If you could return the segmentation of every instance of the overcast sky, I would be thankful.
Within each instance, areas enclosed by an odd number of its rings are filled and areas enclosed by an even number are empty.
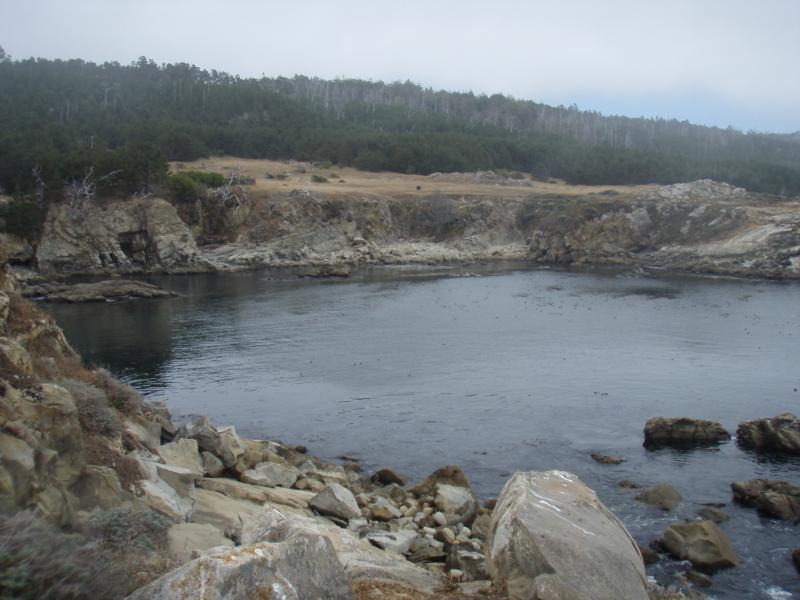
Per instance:
[[[511,94],[516,97],[616,114],[673,117],[706,124],[779,132],[800,131],[800,0],[393,0],[280,1],[265,0],[0,0],[0,45],[15,58],[37,57],[129,62],[142,55],[160,62],[183,61],[247,76],[306,75],[330,78],[339,76],[390,81],[407,79],[439,89]]]

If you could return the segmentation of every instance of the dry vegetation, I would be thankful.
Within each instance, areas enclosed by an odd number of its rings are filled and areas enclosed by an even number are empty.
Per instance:
[[[208,171],[226,174],[233,168],[239,167],[240,175],[255,178],[254,191],[288,191],[297,189],[334,194],[412,195],[427,196],[434,193],[449,195],[525,197],[535,194],[556,194],[579,195],[606,191],[629,192],[648,188],[653,186],[592,186],[570,185],[560,181],[544,182],[530,179],[530,185],[503,185],[493,182],[478,182],[468,181],[468,176],[462,181],[454,181],[427,176],[401,174],[390,172],[367,172],[348,167],[332,166],[316,166],[312,163],[293,161],[274,161],[262,159],[245,159],[227,156],[219,156],[187,163],[174,163],[170,165],[172,171],[191,170]]]

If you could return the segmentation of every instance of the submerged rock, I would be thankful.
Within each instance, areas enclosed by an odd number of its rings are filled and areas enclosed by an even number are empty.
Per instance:
[[[140,299],[155,299],[176,297],[177,293],[163,289],[153,284],[133,280],[113,279],[91,283],[61,284],[48,283],[30,286],[23,289],[23,293],[26,297],[58,303],[80,303],[124,301]]]
[[[678,506],[682,501],[682,496],[671,485],[662,483],[647,489],[636,496],[636,499],[647,504],[666,510],[672,510]]]
[[[712,521],[707,520],[695,521],[682,520],[668,526],[661,539],[663,546],[671,555],[680,560],[689,560],[694,566],[712,570],[729,567],[738,566],[740,562],[732,543],[726,534]]]
[[[608,455],[601,453],[591,453],[591,458],[597,462],[601,464],[608,465],[616,465],[620,464],[626,460],[623,456]]]
[[[787,413],[773,417],[741,422],[737,429],[737,443],[743,448],[750,449],[760,452],[772,452],[792,454],[800,454],[800,419],[792,414]]]
[[[597,498],[595,493],[571,474],[559,471],[515,473],[505,485],[494,510],[491,529],[486,548],[487,570],[494,582],[514,600],[534,598],[565,598],[609,600],[647,600],[646,578],[643,561],[636,544],[621,523]]]
[[[682,417],[676,418],[655,417],[647,422],[644,429],[644,446],[648,448],[654,448],[662,446],[675,446],[680,447],[685,446],[715,444],[730,439],[730,435],[719,422]]]
[[[734,500],[742,505],[754,507],[763,515],[795,522],[800,521],[800,487],[785,481],[756,479],[742,482],[733,482],[731,486]]]

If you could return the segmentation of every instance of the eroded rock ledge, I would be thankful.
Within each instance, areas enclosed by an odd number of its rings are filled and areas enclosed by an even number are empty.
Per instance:
[[[615,192],[556,195],[532,192],[527,198],[498,189],[496,196],[449,196],[442,194],[354,195],[301,191],[252,193],[246,206],[210,218],[201,206],[175,206],[156,198],[112,202],[89,208],[78,218],[61,207],[51,208],[33,260],[42,272],[122,273],[139,272],[192,272],[288,266],[300,267],[315,266],[336,273],[357,265],[522,260],[537,264],[574,265],[623,265],[675,271],[780,278],[800,278],[800,202],[754,194],[723,183],[700,181],[691,183]],[[215,245],[197,243],[214,239]]]

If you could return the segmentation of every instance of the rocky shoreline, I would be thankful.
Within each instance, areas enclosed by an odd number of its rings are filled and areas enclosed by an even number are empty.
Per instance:
[[[102,370],[87,370],[52,320],[22,298],[14,278],[4,271],[0,296],[0,384],[0,504],[5,515],[0,531],[32,530],[31,518],[45,519],[95,544],[126,577],[124,588],[102,597],[163,598],[249,598],[261,593],[287,598],[421,599],[447,598],[532,599],[567,598],[702,598],[697,588],[711,585],[716,570],[736,567],[740,560],[723,527],[727,515],[717,507],[702,508],[700,518],[672,522],[652,547],[639,546],[616,517],[578,477],[562,471],[517,472],[511,476],[497,499],[479,500],[461,469],[453,465],[437,469],[415,486],[389,467],[365,474],[356,460],[344,456],[336,463],[309,456],[305,448],[274,441],[241,438],[233,427],[219,427],[200,416],[176,426],[164,405],[149,402]],[[797,522],[800,518],[800,488],[788,482],[756,480],[732,483],[733,500],[771,517]],[[714,445],[732,437],[717,422],[656,417],[644,426],[645,447]],[[800,420],[789,414],[740,424],[736,440],[746,451],[793,454],[800,452]],[[644,562],[660,561],[660,553],[693,565],[676,583],[684,592],[659,588],[646,578]],[[682,501],[679,493],[663,484],[636,491],[637,499],[669,512]],[[596,462],[611,466],[625,459],[594,453]],[[80,572],[92,572],[87,565],[79,564]]]
[[[496,196],[449,196],[444,194],[352,195],[303,190],[253,193],[240,209],[211,213],[206,202],[187,205],[156,198],[99,201],[78,218],[60,205],[50,206],[40,238],[31,243],[5,236],[12,262],[25,263],[44,274],[126,274],[191,273],[286,267],[339,277],[362,265],[432,265],[517,260],[528,264],[567,267],[619,266],[682,273],[695,273],[783,279],[800,279],[800,202],[751,193],[723,183],[702,181],[640,190],[558,195],[531,192],[529,197],[503,193],[499,186]]]

